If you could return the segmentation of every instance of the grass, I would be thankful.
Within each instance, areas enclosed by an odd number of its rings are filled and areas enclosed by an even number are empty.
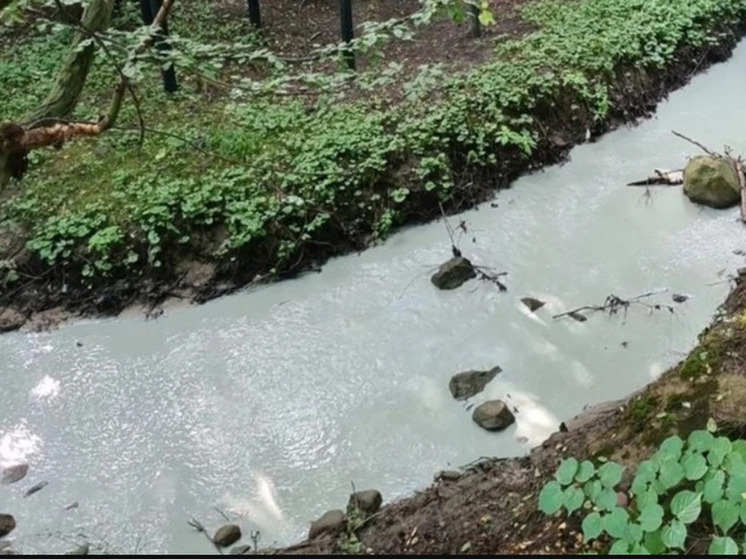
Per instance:
[[[660,73],[684,51],[730,39],[727,31],[743,19],[746,8],[741,0],[540,0],[524,9],[524,16],[539,30],[523,38],[498,44],[493,61],[466,74],[450,77],[434,101],[387,106],[385,100],[338,102],[335,96],[323,96],[312,103],[286,97],[240,100],[197,93],[194,80],[184,80],[181,92],[168,98],[158,90],[158,76],[150,76],[141,87],[146,123],[162,133],[148,133],[140,146],[132,105],[125,106],[118,129],[99,139],[69,143],[62,150],[33,153],[32,170],[0,208],[0,234],[24,240],[38,269],[49,269],[60,282],[87,287],[106,285],[117,279],[169,275],[185,256],[217,262],[224,271],[240,269],[269,274],[289,270],[310,259],[366,245],[389,234],[398,224],[439,214],[439,207],[460,208],[484,196],[484,186],[474,184],[478,173],[501,175],[530,167],[534,159],[547,157],[546,127],[554,123],[603,129],[610,119],[621,116],[614,92],[625,72]],[[14,42],[0,54],[0,80],[11,94],[0,107],[0,120],[15,120],[34,106],[48,86],[71,35],[64,33],[53,35],[32,34]],[[184,2],[171,30],[208,42],[236,37],[240,23],[221,20],[202,2]],[[103,59],[99,59],[76,117],[93,118],[105,110],[107,95],[116,78]],[[6,275],[5,285],[11,288],[18,274]],[[135,21],[132,12],[118,17]]]

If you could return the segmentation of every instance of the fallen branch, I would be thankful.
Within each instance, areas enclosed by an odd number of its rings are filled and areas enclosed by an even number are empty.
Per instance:
[[[601,311],[606,313],[610,316],[616,314],[622,310],[626,316],[629,307],[635,304],[648,308],[650,312],[662,310],[667,310],[672,314],[676,313],[674,307],[666,304],[648,304],[642,300],[667,291],[666,289],[644,293],[630,299],[623,299],[613,294],[608,295],[602,305],[587,305],[552,316],[554,320],[568,316],[582,322],[588,318],[583,314],[583,311],[597,312]]]
[[[193,528],[198,532],[204,534],[204,535],[221,555],[224,553],[221,547],[217,545],[214,541],[209,535],[205,527],[196,519],[192,518],[186,523]]]
[[[675,131],[672,131],[673,134],[678,137],[698,147],[710,156],[719,158],[723,156],[711,150],[702,144],[682,134]]]

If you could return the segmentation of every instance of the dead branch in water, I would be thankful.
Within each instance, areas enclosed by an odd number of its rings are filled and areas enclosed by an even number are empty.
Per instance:
[[[676,131],[672,131],[673,134],[678,137],[698,147],[710,156],[719,158],[723,156],[711,150],[702,144]]]
[[[192,518],[186,523],[193,528],[198,532],[202,533],[221,555],[224,553],[221,547],[215,543],[215,541],[211,538],[206,529],[198,520]]]
[[[494,284],[498,287],[501,292],[507,291],[507,286],[500,281],[501,277],[507,276],[508,272],[493,272],[488,268],[480,266],[473,266],[477,273],[477,279],[490,282]]]
[[[673,306],[666,304],[649,304],[642,300],[667,291],[667,289],[663,289],[644,293],[635,297],[628,299],[623,299],[613,294],[608,295],[602,305],[587,305],[562,313],[553,316],[553,319],[563,318],[568,316],[582,322],[588,318],[583,314],[583,311],[596,312],[604,312],[611,316],[623,311],[625,316],[629,308],[633,305],[640,305],[646,307],[651,312],[663,310],[668,310],[671,314],[675,314],[675,310]]]

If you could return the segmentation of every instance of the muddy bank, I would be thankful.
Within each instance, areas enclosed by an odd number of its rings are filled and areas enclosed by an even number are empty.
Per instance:
[[[574,554],[589,550],[582,542],[579,517],[547,517],[537,510],[537,496],[542,486],[551,479],[561,459],[570,457],[596,459],[604,457],[631,467],[625,475],[630,476],[638,462],[652,454],[662,440],[672,434],[686,435],[694,429],[704,429],[709,417],[717,422],[721,434],[736,438],[746,436],[746,422],[742,413],[746,400],[746,281],[742,274],[711,325],[701,333],[698,344],[687,357],[647,387],[625,399],[594,406],[567,423],[527,457],[508,459],[482,459],[455,472],[441,473],[430,487],[408,498],[386,505],[361,526],[357,522],[336,536],[327,534],[280,550],[266,550],[286,554],[328,554],[352,551],[382,554]],[[329,502],[329,509],[342,504]]]
[[[0,298],[0,332],[16,329],[26,324],[35,329],[43,329],[74,315],[115,315],[135,305],[143,305],[147,315],[157,316],[160,304],[169,299],[201,303],[255,283],[278,280],[319,268],[328,257],[366,248],[374,243],[370,223],[364,220],[334,220],[314,238],[298,248],[285,265],[278,265],[275,253],[267,248],[280,242],[270,231],[267,244],[218,258],[214,250],[224,238],[225,232],[218,228],[204,231],[185,246],[174,247],[161,267],[147,269],[146,273],[120,277],[113,276],[89,286],[76,270],[48,266],[26,248],[24,237],[4,239],[0,250],[6,259],[12,260],[15,272],[21,279],[3,288]],[[635,66],[616,68],[611,91],[611,109],[606,119],[598,120],[590,109],[578,109],[572,96],[563,97],[550,104],[540,103],[533,109],[537,130],[537,145],[528,159],[512,148],[499,151],[493,165],[481,167],[470,165],[464,153],[453,153],[453,174],[460,178],[444,206],[448,213],[461,211],[489,198],[497,188],[506,187],[520,174],[566,159],[572,146],[640,117],[649,116],[666,94],[686,83],[691,75],[727,58],[743,32],[743,24],[722,30],[718,44],[696,47],[682,46],[666,69],[653,71]],[[402,205],[399,225],[429,220],[440,216],[441,197],[414,184]],[[404,162],[387,174],[391,189],[410,172]]]

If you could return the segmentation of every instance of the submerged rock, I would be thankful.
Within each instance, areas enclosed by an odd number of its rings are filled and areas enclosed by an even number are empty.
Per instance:
[[[473,411],[472,419],[481,427],[487,430],[494,431],[504,430],[515,422],[515,417],[506,404],[501,400],[491,400],[481,404]]]
[[[311,524],[309,531],[309,539],[313,539],[323,534],[338,534],[346,529],[347,519],[344,513],[340,510],[331,510],[326,512],[323,516]]]
[[[736,172],[728,159],[708,156],[700,156],[690,160],[684,171],[684,182],[683,191],[692,202],[715,208],[726,208],[736,204],[740,199],[740,183]]]
[[[23,315],[11,308],[7,307],[5,308],[0,308],[0,332],[7,332],[19,329],[26,321],[26,319]]]
[[[366,516],[374,514],[379,510],[382,504],[382,494],[377,490],[366,490],[351,494],[349,500],[347,507],[347,513],[350,514],[356,510],[361,511]]]
[[[81,545],[80,545],[73,550],[65,554],[68,555],[88,555],[90,551],[90,546],[86,543]]]
[[[2,468],[2,484],[11,484],[21,480],[26,476],[29,467],[27,463],[20,463]]]
[[[486,386],[496,375],[502,371],[500,367],[497,366],[487,371],[475,371],[477,370],[462,372],[457,374],[452,377],[449,383],[449,388],[452,395],[456,400],[461,400],[469,398],[483,391]]]
[[[242,545],[238,546],[232,547],[229,553],[230,555],[234,555],[251,554],[252,550],[252,546],[248,545]]]
[[[575,311],[576,312],[570,312],[568,316],[579,322],[584,322],[588,320],[588,318],[584,315],[579,312]]]
[[[545,302],[535,298],[529,297],[521,298],[521,302],[532,312],[534,312],[542,307],[546,304]]]
[[[461,256],[457,256],[442,264],[438,270],[431,278],[431,282],[438,288],[442,290],[449,290],[457,288],[470,279],[476,277],[476,272],[473,266],[469,260]]]
[[[4,537],[10,533],[15,529],[16,525],[15,519],[12,515],[8,514],[0,514],[0,537]]]
[[[686,302],[689,298],[690,297],[684,294],[675,293],[673,294],[672,295],[672,300],[676,303],[682,303]]]
[[[222,547],[228,547],[240,539],[242,534],[241,533],[240,527],[234,524],[227,524],[218,529],[213,538],[215,545]]]

